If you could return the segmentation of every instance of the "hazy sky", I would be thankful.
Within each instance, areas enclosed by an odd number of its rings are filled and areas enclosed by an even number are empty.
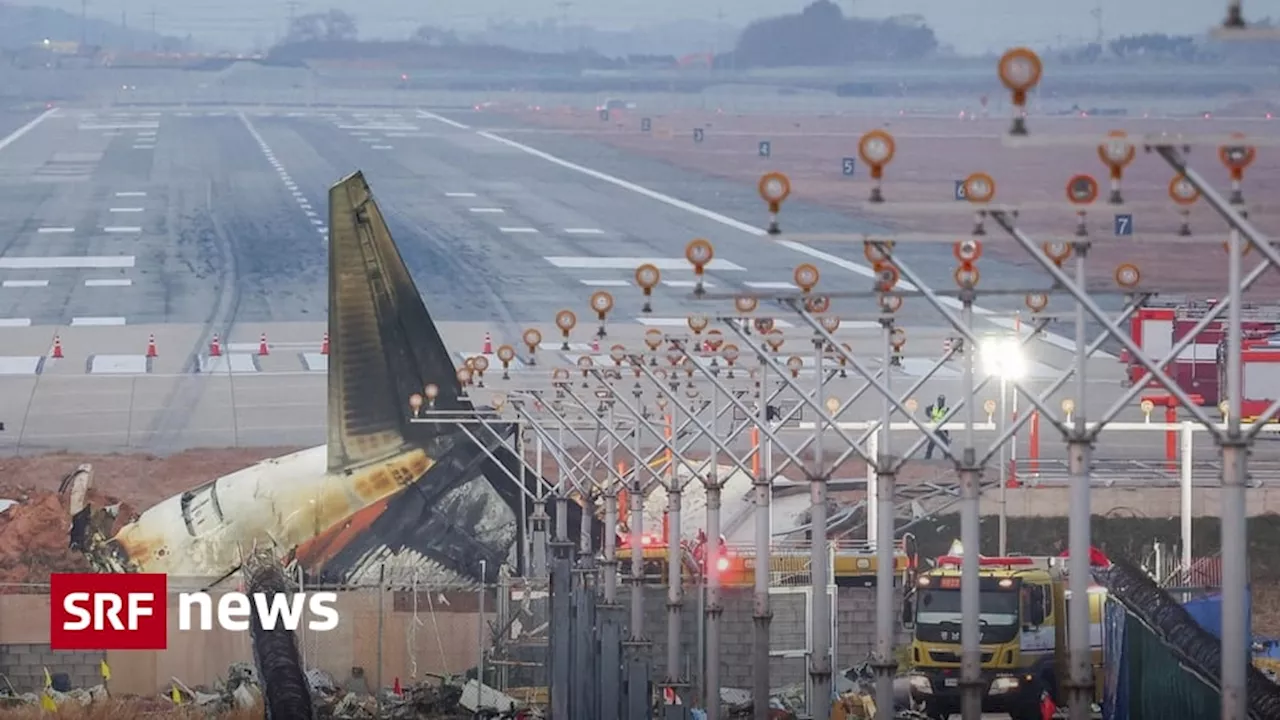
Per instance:
[[[1197,33],[1222,19],[1226,0],[907,0],[836,0],[846,11],[869,17],[916,13],[924,16],[943,41],[965,52],[999,49],[1018,43],[1044,44],[1093,38],[1096,33],[1095,7],[1101,7],[1105,34],[1112,36],[1142,32]],[[453,27],[481,27],[489,19],[534,20],[566,14],[574,21],[615,29],[673,19],[692,18],[713,20],[723,11],[725,21],[739,25],[761,16],[799,10],[811,0],[577,0],[568,4],[556,0],[299,0],[297,13],[338,7],[357,15],[363,36],[403,37],[415,26],[426,22]],[[88,0],[88,13],[93,16],[119,22],[123,10],[131,26],[150,28],[150,10],[156,8],[156,29],[167,34],[191,35],[210,42],[243,47],[256,42],[269,42],[283,30],[290,6],[285,0]],[[1280,0],[1245,0],[1246,17],[1280,16]],[[79,13],[82,0],[18,0],[17,4],[48,5]]]

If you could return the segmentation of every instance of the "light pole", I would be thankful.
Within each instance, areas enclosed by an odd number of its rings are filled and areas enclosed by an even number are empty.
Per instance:
[[[1010,381],[1018,382],[1026,375],[1026,363],[1020,339],[1012,336],[986,338],[980,348],[980,354],[986,374],[999,378],[999,423],[997,432],[1004,432],[1009,419],[1009,411],[1006,404],[1007,388]],[[999,481],[999,526],[998,555],[1003,556],[1007,555],[1007,492],[1009,480],[1009,461],[1006,455],[1006,446],[1002,445],[999,450]],[[1016,437],[1007,446],[1011,449],[1016,447]],[[1013,400],[1016,406],[1016,390]]]

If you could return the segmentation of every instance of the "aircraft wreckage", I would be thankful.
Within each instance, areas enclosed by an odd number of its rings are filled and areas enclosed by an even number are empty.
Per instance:
[[[311,583],[356,584],[377,580],[385,568],[385,582],[462,585],[493,581],[523,531],[517,519],[526,497],[512,480],[519,462],[507,447],[515,426],[495,427],[484,450],[452,423],[411,423],[407,398],[432,383],[438,387],[435,411],[469,413],[473,408],[456,379],[456,369],[395,244],[362,173],[356,172],[330,188],[328,444],[270,459],[163,500],[111,536],[112,509],[90,507],[85,500],[93,471],[85,465],[63,481],[72,498],[71,547],[85,553],[95,569],[104,572],[155,572],[210,584],[235,573],[254,548],[269,547],[298,564]],[[580,522],[580,508],[570,503],[571,524]],[[489,577],[480,578],[482,559]]]

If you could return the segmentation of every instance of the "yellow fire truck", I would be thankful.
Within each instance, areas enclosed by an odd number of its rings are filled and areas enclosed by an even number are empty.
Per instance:
[[[839,587],[871,587],[875,585],[878,564],[875,551],[867,547],[843,546],[834,544],[831,569],[834,584]],[[727,545],[722,541],[712,567],[719,574],[722,587],[749,587],[753,585],[756,564],[753,547]],[[786,584],[790,578],[808,578],[809,550],[803,547],[774,546],[769,557],[772,582]],[[662,585],[667,582],[668,552],[667,545],[661,536],[645,534],[642,538],[643,573],[646,581]],[[684,544],[681,553],[685,583],[696,583],[702,565],[705,542]],[[632,551],[626,535],[619,537],[617,554],[619,576],[630,577]],[[915,565],[902,546],[897,546],[894,553],[895,576],[902,578]]]
[[[1056,704],[1065,704],[1065,693],[1059,692],[1060,680],[1067,678],[1067,621],[1070,598],[1064,558],[1012,556],[980,558],[980,641],[982,680],[985,685],[983,712],[1008,713],[1013,720],[1040,720],[1042,692],[1048,692]],[[961,610],[961,549],[955,544],[950,555],[939,558],[937,567],[921,574],[903,608],[904,623],[914,631],[910,651],[912,698],[924,703],[928,716],[944,720],[960,710]],[[1102,621],[1106,590],[1091,583],[1089,592],[1090,644],[1093,651],[1095,704],[1102,698]]]

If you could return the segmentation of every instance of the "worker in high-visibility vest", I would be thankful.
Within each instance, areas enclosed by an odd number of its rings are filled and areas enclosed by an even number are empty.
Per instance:
[[[946,399],[944,395],[939,395],[934,405],[927,406],[926,411],[930,420],[935,426],[934,433],[941,439],[949,445],[950,441],[950,436],[948,431],[940,429],[940,426],[950,409],[946,406]],[[925,459],[931,459],[935,449],[936,443],[931,440],[926,450]]]

